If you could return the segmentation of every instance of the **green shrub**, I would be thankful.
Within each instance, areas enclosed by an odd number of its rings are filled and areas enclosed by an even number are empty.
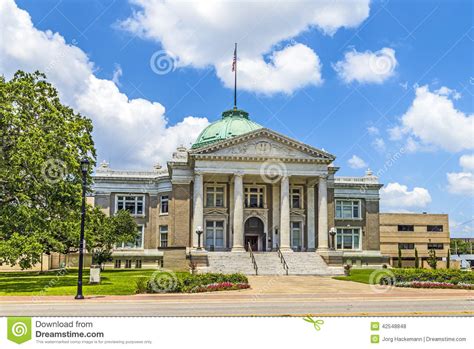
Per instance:
[[[462,283],[474,284],[474,272],[456,270],[452,269],[426,269],[407,268],[403,269],[392,269],[396,282],[424,281],[446,282],[455,284]]]
[[[139,294],[144,293],[146,293],[147,289],[148,278],[144,277],[141,277],[136,280],[136,284],[135,293]]]
[[[437,262],[436,251],[434,249],[430,249],[429,252],[429,256],[427,260],[428,264],[432,269],[436,269],[437,267]]]
[[[248,279],[245,275],[236,273],[237,274],[227,274],[211,273],[203,274],[175,273],[164,272],[162,273],[158,273],[148,280],[146,287],[146,291],[149,293],[183,293],[192,292],[197,288],[208,285],[227,282],[234,284],[248,284]]]

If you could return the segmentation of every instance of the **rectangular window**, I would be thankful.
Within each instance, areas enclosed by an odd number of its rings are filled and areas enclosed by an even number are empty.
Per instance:
[[[133,241],[127,242],[123,242],[123,243],[116,246],[116,248],[123,249],[139,249],[143,248],[143,241],[144,227],[143,225],[139,225],[137,230],[137,234],[135,240]]]
[[[292,188],[291,191],[291,208],[295,208],[297,209],[302,208],[302,201],[301,188]]]
[[[404,250],[411,249],[415,249],[415,244],[413,243],[399,243],[398,246],[398,248]]]
[[[302,245],[302,235],[301,222],[291,222],[291,244],[292,248],[296,249],[300,249]]]
[[[160,197],[160,214],[168,214],[169,204],[169,197],[168,195],[164,195]]]
[[[245,207],[248,208],[264,208],[264,188],[262,187],[245,187],[244,192],[245,190]]]
[[[131,268],[132,264],[132,260],[125,260],[125,268]]]
[[[224,186],[207,186],[206,189],[206,207],[224,207]]]
[[[166,225],[162,225],[159,227],[160,233],[160,247],[168,247],[168,226]]]
[[[356,250],[360,249],[360,228],[337,228],[336,239],[336,249],[341,250]]]
[[[142,268],[142,260],[136,260],[135,263],[135,268]]]
[[[117,211],[120,210],[125,210],[129,211],[132,215],[143,215],[144,213],[144,195],[128,196],[119,195],[118,197],[117,195]]]
[[[427,231],[430,232],[443,232],[443,225],[428,225],[427,227]]]
[[[441,243],[428,243],[428,249],[431,250],[431,249],[442,250],[444,247],[445,246]]]
[[[408,231],[413,232],[414,230],[414,225],[398,225],[398,231]]]
[[[336,200],[336,218],[339,219],[357,219],[361,218],[360,201],[358,200]]]
[[[217,248],[224,248],[224,221],[212,221],[207,220],[206,223],[206,233],[205,240],[206,248],[208,249],[212,247]]]
[[[117,259],[116,259],[114,263],[114,268],[118,269],[121,268],[121,260]]]

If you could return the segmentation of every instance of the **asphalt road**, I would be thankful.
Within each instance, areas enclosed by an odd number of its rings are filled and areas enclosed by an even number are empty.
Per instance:
[[[248,315],[261,316],[301,316],[311,314],[322,316],[347,316],[376,315],[383,316],[426,315],[474,315],[474,298],[468,297],[432,298],[428,299],[412,298],[354,299],[314,298],[309,295],[285,295],[285,297],[277,296],[253,297],[230,297],[226,299],[206,297],[166,297],[158,299],[143,299],[109,300],[91,299],[83,301],[77,301],[65,299],[57,301],[12,301],[0,302],[0,316],[244,316]]]

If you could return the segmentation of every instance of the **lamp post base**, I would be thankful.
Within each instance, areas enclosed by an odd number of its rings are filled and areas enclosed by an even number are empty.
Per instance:
[[[82,295],[76,295],[75,298],[76,300],[80,300],[84,299],[84,296]]]

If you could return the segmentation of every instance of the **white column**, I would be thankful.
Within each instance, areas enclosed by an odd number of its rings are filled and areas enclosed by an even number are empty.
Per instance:
[[[280,230],[279,229],[280,223],[280,189],[277,183],[274,183],[272,187],[272,232],[271,230],[272,238],[272,248],[276,248],[277,245],[280,245],[279,237],[280,235],[275,233]]]
[[[198,228],[204,229],[203,224],[203,177],[202,173],[195,173],[194,179],[193,198],[193,230],[192,237],[193,235],[192,244],[194,248],[198,248],[198,236],[196,232]],[[204,238],[205,232],[201,236],[201,247],[205,246],[204,245]]]
[[[237,172],[234,176],[234,204],[233,227],[233,243],[232,252],[241,252],[245,251],[244,244],[244,236],[243,213],[244,206],[243,189],[243,174]]]
[[[309,251],[315,251],[315,189],[314,185],[315,185],[314,181],[308,181],[307,186],[307,237],[308,241],[307,247]]]
[[[326,177],[320,177],[318,187],[318,252],[323,252],[328,250],[328,219],[327,196],[327,181]]]
[[[280,225],[280,249],[287,252],[292,251],[290,245],[290,216],[289,193],[289,176],[282,176],[281,183],[281,194]]]

